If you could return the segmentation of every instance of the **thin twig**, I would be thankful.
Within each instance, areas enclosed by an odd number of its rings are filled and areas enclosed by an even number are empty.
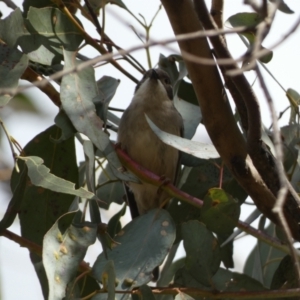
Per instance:
[[[188,288],[178,287],[150,287],[153,294],[158,295],[171,295],[175,296],[182,293],[183,298],[185,294],[195,297],[199,297],[207,299],[269,299],[286,298],[290,298],[295,297],[300,295],[300,289],[287,289],[271,290],[249,291],[219,291],[215,289],[211,290],[194,288],[186,287]],[[140,292],[137,288],[132,290],[115,290],[115,294],[131,295],[139,295]],[[98,294],[107,294],[107,291],[103,290],[97,290],[85,297],[81,298],[81,300],[87,300]]]
[[[175,37],[168,39],[156,41],[150,41],[144,45],[140,45],[134,46],[126,50],[121,49],[114,53],[107,53],[103,55],[98,56],[87,61],[82,62],[80,65],[59,71],[52,75],[47,79],[39,80],[41,81],[32,82],[32,85],[23,85],[22,87],[14,88],[4,88],[0,89],[0,94],[7,94],[14,95],[27,89],[35,86],[40,87],[47,85],[50,81],[54,81],[59,79],[64,76],[75,72],[79,72],[87,67],[92,66],[100,62],[105,61],[109,61],[115,57],[119,56],[123,56],[146,47],[151,47],[161,45],[166,45],[170,43],[192,39],[196,39],[199,37],[207,37],[216,36],[222,34],[232,34],[245,31],[248,27],[240,27],[240,28],[221,30],[217,30],[199,31],[191,33],[178,35]],[[206,64],[213,63],[215,66],[215,61],[211,59],[204,59],[198,63]],[[191,55],[191,59],[190,60],[194,62],[195,55]],[[226,63],[232,63],[232,60],[227,60]],[[220,61],[221,65],[224,62]]]
[[[140,179],[155,186],[159,186],[163,190],[167,192],[170,196],[180,200],[188,203],[200,209],[203,205],[203,201],[186,193],[182,191],[178,188],[174,186],[171,182],[166,183],[162,183],[162,179],[157,175],[153,173],[145,168],[141,166],[131,159],[120,147],[116,146],[115,149],[118,156],[123,166],[134,174]],[[290,253],[289,248],[282,243],[279,239],[272,237],[252,227],[248,224],[238,220],[237,227],[251,235],[280,250],[286,253]],[[300,252],[298,256],[300,257]]]
[[[268,104],[272,119],[273,127],[273,135],[275,154],[276,157],[275,162],[278,173],[280,184],[280,188],[278,192],[276,202],[272,212],[278,214],[279,220],[281,224],[287,240],[290,250],[290,254],[294,263],[296,277],[297,279],[298,285],[300,288],[300,266],[298,257],[295,249],[293,246],[293,241],[292,234],[285,217],[283,209],[284,204],[288,193],[289,187],[282,161],[283,161],[282,141],[281,140],[280,129],[278,123],[276,112],[273,101],[260,70],[256,66],[256,71],[261,87],[263,91]]]

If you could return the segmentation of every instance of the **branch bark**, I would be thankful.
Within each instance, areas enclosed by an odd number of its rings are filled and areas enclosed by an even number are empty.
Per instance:
[[[189,61],[185,61],[189,75],[193,84],[201,109],[203,117],[203,122],[212,141],[220,155],[239,183],[247,192],[262,212],[275,223],[278,223],[278,217],[272,212],[276,199],[273,189],[272,192],[265,183],[260,174],[261,173],[266,174],[266,169],[259,170],[254,166],[253,162],[248,153],[255,151],[255,154],[262,150],[261,137],[261,132],[260,112],[258,103],[252,90],[245,78],[241,76],[234,82],[240,94],[245,96],[250,101],[245,102],[248,114],[248,134],[247,145],[238,128],[228,101],[216,66],[210,66],[200,65]],[[190,0],[161,0],[162,3],[167,13],[175,35],[195,32],[203,29],[192,3]],[[182,52],[186,52],[204,58],[212,58],[212,56],[208,42],[206,38],[201,38],[192,40],[182,41],[178,43]],[[289,224],[294,237],[299,240],[300,237],[297,214],[287,211]],[[211,40],[213,44],[216,41],[221,44],[216,51],[218,57],[223,58],[218,51],[226,49],[219,37]],[[199,0],[194,1],[198,12],[202,14],[208,14],[207,9],[199,11],[202,7],[203,1]],[[263,168],[267,163],[270,170],[270,164],[266,155],[267,151],[258,154],[260,159],[264,158]],[[209,23],[210,19],[209,15],[204,17],[199,16]],[[292,206],[295,208],[295,202]],[[232,64],[229,68],[233,68]]]

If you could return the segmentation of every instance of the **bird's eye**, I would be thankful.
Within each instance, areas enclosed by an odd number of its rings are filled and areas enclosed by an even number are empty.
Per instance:
[[[171,83],[169,78],[165,78],[164,80],[165,84],[170,85],[168,84],[172,84]]]

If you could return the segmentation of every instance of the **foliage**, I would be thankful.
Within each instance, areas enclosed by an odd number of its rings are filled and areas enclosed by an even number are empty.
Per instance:
[[[293,288],[298,287],[293,268],[295,264],[286,244],[286,237],[282,232],[282,224],[272,210],[274,203],[258,205],[255,199],[276,198],[279,189],[277,168],[270,167],[276,176],[270,181],[269,170],[260,169],[253,151],[248,148],[253,164],[238,152],[241,145],[228,142],[226,151],[216,140],[219,134],[211,131],[206,111],[191,65],[181,44],[182,56],[161,54],[157,65],[169,73],[174,89],[174,103],[184,120],[184,138],[175,137],[161,130],[146,116],[149,126],[162,141],[182,151],[182,166],[178,189],[147,171],[141,174],[136,171],[130,158],[121,156],[114,139],[120,119],[110,104],[121,82],[107,74],[99,79],[95,78],[94,66],[101,62],[108,62],[133,81],[137,81],[114,57],[119,56],[143,74],[144,68],[130,53],[122,51],[104,32],[105,24],[100,24],[98,15],[105,15],[105,5],[111,4],[128,12],[146,31],[145,43],[149,42],[150,29],[155,17],[148,26],[143,18],[136,17],[122,1],[77,1],[23,0],[23,11],[17,7],[6,19],[0,19],[0,106],[4,107],[12,98],[22,94],[21,78],[33,83],[60,109],[53,125],[32,138],[23,149],[9,134],[4,123],[0,120],[15,160],[15,165],[10,182],[13,195],[0,224],[0,236],[10,237],[9,228],[17,216],[20,220],[21,237],[11,238],[30,250],[30,258],[39,279],[45,299],[113,299],[132,294],[132,298],[155,299],[155,292],[166,300],[174,296],[195,299],[212,299],[220,292],[224,293],[223,299],[248,295],[247,300],[261,291],[262,298],[272,290],[273,297],[289,297],[295,295],[277,291],[284,287]],[[122,228],[121,221],[126,209],[126,205],[113,215],[107,225],[102,222],[102,210],[109,210],[112,203],[124,204],[123,181],[139,181],[140,175],[148,182],[159,185],[174,197],[166,210],[158,208],[134,219]],[[291,105],[290,124],[282,128],[285,170],[293,187],[298,192],[299,162],[299,130],[298,117],[299,94],[290,88],[286,93]],[[253,51],[265,50],[259,58],[260,63],[268,63],[273,57],[273,52],[262,47],[259,35],[266,36],[270,31],[259,31],[267,17],[262,11],[235,14],[227,21],[235,28],[247,26],[241,33],[241,38],[246,37],[249,48],[244,57],[243,67],[251,69]],[[247,260],[243,274],[230,271],[234,266],[233,250],[236,226],[257,237],[257,245]],[[259,231],[239,221],[241,207],[250,195],[262,213]],[[259,147],[264,143],[263,162],[268,166],[274,166],[272,130],[265,130],[263,141],[260,126]],[[237,114],[234,124],[239,135],[244,134],[244,138],[235,141],[250,141],[246,119],[255,124],[249,111],[245,120],[241,107],[236,102]],[[205,124],[215,146],[191,141],[200,123]],[[90,268],[83,260],[87,250],[98,239],[103,247],[94,264]],[[299,211],[292,211],[289,197],[286,215],[294,238],[298,240]],[[83,19],[90,20],[98,30],[100,42],[83,29]],[[80,52],[87,44],[95,48],[102,55],[95,59],[85,58]],[[166,258],[156,290],[149,287],[154,269],[162,264]],[[178,261],[174,259],[180,241],[184,246],[186,256]],[[221,70],[230,93],[234,96],[229,80],[221,65]],[[292,10],[282,1],[278,9],[289,14]],[[86,158],[78,164],[76,157],[79,148]],[[148,62],[151,68],[150,47],[145,46]],[[170,17],[167,0],[162,2]],[[274,221],[265,226],[265,216]],[[216,114],[215,123],[222,126]],[[218,57],[218,48],[212,43]],[[223,83],[221,93],[225,94]],[[218,81],[213,88],[218,89]]]

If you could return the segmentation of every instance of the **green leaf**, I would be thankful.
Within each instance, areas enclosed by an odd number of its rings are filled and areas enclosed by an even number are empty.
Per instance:
[[[97,81],[97,85],[99,92],[99,96],[95,98],[94,99],[93,101],[95,105],[97,114],[102,120],[106,121],[107,117],[107,114],[108,106],[110,102],[114,96],[120,82],[120,80],[109,76],[104,76],[99,80]]]
[[[171,146],[179,150],[187,153],[198,158],[207,159],[218,158],[219,155],[214,146],[210,144],[206,144],[182,138],[165,132],[159,129],[151,120],[146,114],[145,116],[147,121],[149,125],[153,131],[159,138],[162,141],[166,144]]]
[[[47,275],[49,286],[49,300],[60,300],[64,298],[66,294],[66,288],[69,282],[74,279],[79,265],[83,259],[89,246],[95,242],[97,231],[97,227],[91,223],[85,223],[76,225],[71,223],[76,213],[69,213],[59,218],[57,221],[47,233],[44,238],[43,245],[43,262]]]
[[[94,194],[88,191],[83,188],[75,189],[75,183],[70,182],[54,175],[50,173],[50,169],[43,164],[44,160],[39,157],[33,156],[28,156],[26,157],[19,157],[19,159],[24,160],[28,168],[28,175],[33,185],[45,188],[55,192],[68,194],[90,199],[90,198],[94,197]]]
[[[111,203],[114,202],[118,204],[122,204],[124,202],[123,198],[124,194],[124,190],[123,183],[120,181],[116,181],[117,179],[110,164],[111,163],[107,163],[101,173],[98,179],[98,187],[99,187],[96,192],[97,197],[102,200],[105,204],[100,203],[100,206],[106,209],[108,209]]]
[[[38,8],[30,7],[27,17],[24,21],[20,9],[17,9],[5,19],[0,21],[0,36],[11,48],[19,45],[24,53],[26,53],[31,61],[40,63],[46,65],[51,65],[59,62],[62,58],[62,48],[63,48],[69,51],[76,51],[83,40],[82,34],[73,23],[69,20],[67,16],[58,9],[50,7],[44,8]],[[11,32],[15,32],[12,36]]]
[[[22,203],[23,195],[25,191],[27,180],[27,169],[23,168],[20,173],[18,177],[18,181],[14,188],[12,188],[13,196],[1,221],[0,222],[0,232],[5,229],[11,226],[20,208]]]
[[[28,12],[30,7],[42,8],[47,7],[54,7],[57,5],[51,0],[25,0],[23,1],[23,5],[24,15],[26,16]]]
[[[175,284],[189,288],[195,288],[215,293],[218,291],[232,291],[230,292],[239,291],[262,291],[266,290],[261,283],[250,277],[246,275],[234,272],[220,268],[213,277],[211,283],[211,287],[209,288],[203,285],[199,282],[195,280],[195,278],[190,275],[186,268],[182,268],[177,271],[175,278]],[[207,297],[199,297],[199,296],[195,298],[200,300],[208,299],[212,299]],[[221,298],[224,300],[229,300],[231,299],[225,298]],[[249,298],[246,299],[250,300]]]
[[[116,243],[112,250],[107,253],[108,258],[106,259],[103,253],[99,255],[93,267],[93,275],[97,280],[101,280],[105,264],[107,263],[107,259],[114,261],[116,276],[118,284],[115,289],[122,290],[129,290],[147,283],[152,279],[152,270],[162,263],[174,241],[175,237],[175,227],[171,218],[167,211],[163,209],[156,209],[148,212],[147,214],[137,217],[123,228],[114,239]]]
[[[23,36],[25,36],[29,34],[25,26],[24,25],[24,21],[20,8],[18,8],[12,12],[9,16],[4,19],[0,19],[0,38],[11,48],[16,48],[19,44],[19,39]],[[15,34],[10,34],[13,32]]]
[[[61,60],[62,48],[68,51],[76,51],[83,40],[83,36],[79,30],[69,19],[69,18],[58,9],[48,7],[39,9],[32,7],[29,10],[25,23],[26,27],[30,34],[29,38],[24,38],[21,45],[23,51],[29,54],[29,56],[32,61],[47,65],[51,65],[54,61],[57,55],[59,55]]]
[[[22,54],[19,50],[15,49],[11,49],[6,45],[1,43],[0,46],[0,90],[3,88],[7,89],[11,88],[12,89],[17,88],[19,80],[21,76],[24,72],[27,67],[28,63],[28,59],[26,55]],[[0,107],[5,106],[12,97],[12,94],[0,94]]]
[[[58,114],[56,116],[54,120],[55,124],[60,128],[62,132],[61,137],[57,140],[53,140],[53,141],[58,143],[66,140],[74,136],[77,131],[76,130],[72,123],[66,114],[63,110],[60,110]]]
[[[156,299],[150,287],[146,285],[143,285],[139,287],[139,291],[141,294],[142,299],[145,300],[154,300]]]
[[[115,214],[109,221],[107,227],[107,231],[109,235],[110,235],[113,239],[115,235],[120,231],[122,227],[121,226],[120,220],[123,215],[124,217],[124,215],[126,211],[126,204],[124,204],[120,211]]]
[[[175,97],[173,101],[176,108],[182,116],[184,125],[184,137],[188,139],[191,139],[194,135],[198,127],[202,120],[202,116],[201,111],[199,106],[190,103],[177,97]]]
[[[267,289],[261,284],[261,283],[254,279],[244,274],[242,274],[235,272],[231,272],[231,271],[220,268],[213,278],[213,283],[214,287],[218,290],[229,291],[262,291]]]
[[[249,27],[249,29],[241,34],[243,36],[247,39],[251,46],[254,44],[256,36],[256,28],[255,28],[262,20],[261,16],[257,13],[239,13],[230,17],[227,21],[228,22],[234,27],[244,26]],[[273,52],[261,46],[261,49],[268,50],[268,53],[258,59],[263,63],[267,63],[270,62],[273,56]],[[248,64],[247,60],[245,63]]]
[[[300,126],[299,126],[296,121],[295,124],[291,124],[284,126],[280,128],[283,142],[284,146],[283,148],[284,154],[284,165],[286,172],[290,172],[289,177],[292,176],[292,178],[291,182],[297,190],[297,181],[299,177],[295,174],[298,170],[294,170],[295,163],[297,163],[298,153],[297,146],[299,142],[299,140]],[[290,173],[293,172],[292,174]]]
[[[218,234],[223,235],[230,235],[233,231],[237,224],[239,218],[240,212],[240,208],[239,204],[232,196],[228,194],[223,190],[219,188],[211,188],[208,192],[204,199],[204,204],[201,210],[201,221],[206,225],[208,229]]]
[[[182,79],[179,84],[179,87],[177,95],[179,98],[184,100],[190,104],[193,105],[197,106],[200,111],[200,109],[198,99],[196,95],[192,84]],[[202,115],[201,116],[202,118]]]
[[[177,55],[171,55],[168,57],[163,56],[165,55],[160,54],[158,66],[162,69],[168,73],[170,77],[173,86],[174,96],[174,104],[177,109],[183,118],[184,124],[184,137],[191,139],[195,133],[196,130],[202,119],[202,116],[198,101],[193,88],[192,84],[185,81],[183,79],[187,74],[187,70],[184,62],[181,56]],[[179,67],[179,71],[178,71],[176,63],[178,63]]]
[[[281,0],[279,3],[279,5],[278,10],[279,10],[284,13],[289,14],[293,14],[294,12],[294,11],[290,9],[288,5],[286,4],[284,0]],[[276,3],[276,0],[269,0],[270,2],[275,3]]]
[[[32,185],[29,178],[26,183],[26,189],[22,196],[21,206],[18,212],[21,226],[21,236],[39,245],[42,245],[42,241],[45,234],[60,216],[68,211],[74,199],[73,195],[59,193],[46,189]],[[59,128],[52,126],[34,137],[23,149],[23,155],[34,156],[38,156],[42,158],[47,166],[51,166],[51,173],[66,180],[74,182],[78,182],[78,169],[76,160],[74,139],[69,139],[59,144],[55,144],[51,142],[50,137],[57,139],[61,134]],[[48,285],[44,275],[45,273],[41,261],[41,257],[31,253],[31,260],[34,265],[42,287],[45,298],[47,298]],[[21,174],[14,171],[12,175],[11,185],[13,191],[15,189]],[[19,160],[18,164],[21,171],[26,167],[24,161]]]
[[[211,286],[211,280],[213,276],[217,271],[220,265],[221,260],[220,257],[220,250],[219,245],[217,240],[209,230],[205,226],[205,225],[195,220],[193,220],[182,224],[182,232],[183,242],[186,253],[186,257],[185,264],[186,268],[191,275],[198,281],[202,284],[207,286]]]
[[[238,13],[234,15],[233,15],[226,21],[228,22],[234,27],[239,27],[243,26],[250,27],[256,27],[262,20],[261,16],[257,13],[249,13],[243,12],[245,13]],[[249,32],[251,32],[250,29]]]
[[[298,116],[299,119],[299,113],[300,97],[299,93],[295,90],[290,88],[286,91],[286,95],[291,105],[291,110],[289,124],[298,124],[298,122],[296,118]]]
[[[267,287],[270,287],[272,280],[274,274],[279,265],[280,261],[286,254],[283,252],[267,244],[258,241],[257,245],[255,247],[249,255],[244,267],[244,273],[249,276],[255,279],[260,280],[257,276],[258,272],[258,268],[261,268],[263,276],[263,280],[262,284]],[[264,231],[271,236],[275,236],[275,226],[272,222]],[[257,258],[259,254],[259,259]]]
[[[135,180],[136,177],[127,172],[122,173],[118,170],[122,168],[108,135],[102,131],[103,122],[96,114],[95,107],[93,103],[94,98],[99,95],[96,84],[94,74],[94,69],[90,66],[79,72],[66,75],[63,77],[61,87],[61,97],[62,105],[64,109],[77,131],[86,135],[93,143],[106,157],[111,164],[111,166],[114,170],[115,175],[122,180]],[[67,51],[64,51],[65,65],[65,70],[79,65],[75,58],[75,53]]]
[[[292,259],[290,255],[286,255],[281,261],[273,276],[270,288],[273,289],[288,289],[297,288],[298,285],[295,272],[295,267]],[[283,298],[286,299],[288,298]]]

